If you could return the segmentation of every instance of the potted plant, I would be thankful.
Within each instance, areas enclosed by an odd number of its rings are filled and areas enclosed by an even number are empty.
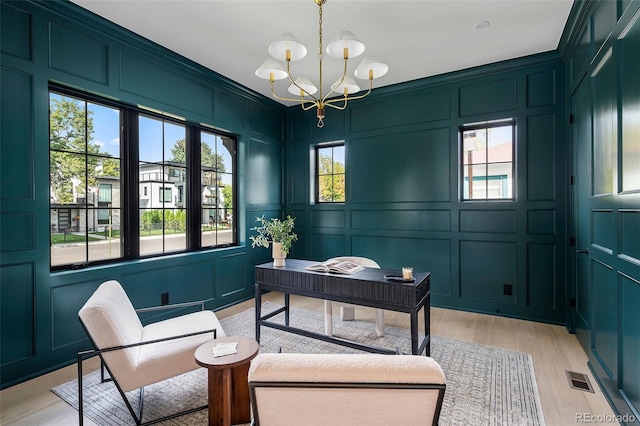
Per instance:
[[[260,225],[249,229],[256,231],[257,235],[249,236],[252,243],[252,248],[259,246],[268,248],[270,243],[273,243],[272,252],[275,267],[281,267],[285,266],[285,259],[291,247],[293,241],[297,241],[297,235],[293,232],[295,217],[293,219],[289,214],[285,220],[281,220],[277,218],[272,218],[268,220],[263,217],[257,217],[256,220]]]

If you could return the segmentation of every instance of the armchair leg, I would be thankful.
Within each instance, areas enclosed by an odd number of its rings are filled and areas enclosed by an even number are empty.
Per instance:
[[[79,423],[78,421],[79,426],[83,426],[83,395],[82,368],[83,356],[80,354],[78,354],[77,366],[78,370],[78,400],[79,406],[78,410],[79,416]]]

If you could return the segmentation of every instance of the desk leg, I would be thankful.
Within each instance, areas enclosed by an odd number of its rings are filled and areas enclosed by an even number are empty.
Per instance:
[[[289,293],[285,293],[284,295],[285,307],[286,307],[285,314],[285,325],[288,326],[289,326],[290,303],[290,295]]]
[[[233,409],[231,415],[231,425],[246,424],[251,422],[250,396],[248,382],[248,374],[250,363],[246,363],[233,368],[232,393]]]
[[[208,371],[208,426],[231,426],[231,404],[232,376],[231,369],[214,369],[210,368]]]
[[[261,308],[262,304],[261,299],[262,292],[258,283],[256,283],[255,286],[255,337],[257,342],[260,343],[260,330]]]
[[[415,308],[410,311],[410,325],[411,339],[412,355],[418,355],[418,337],[419,333],[418,322],[418,312]]]

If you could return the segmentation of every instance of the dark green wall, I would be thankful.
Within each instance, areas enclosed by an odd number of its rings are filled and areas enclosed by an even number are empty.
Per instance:
[[[286,108],[87,12],[68,2],[3,1],[0,8],[2,33],[0,77],[1,81],[0,234],[1,386],[5,387],[72,362],[77,351],[90,347],[77,320],[77,311],[100,283],[108,279],[121,281],[136,307],[159,305],[161,293],[169,292],[171,303],[203,299],[213,309],[253,297],[253,264],[269,260],[267,250],[252,250],[246,246],[247,234],[256,216],[265,213],[279,216],[283,208],[282,162]],[[49,270],[48,82],[59,83],[135,105],[139,105],[183,117],[188,121],[207,124],[237,135],[239,143],[238,186],[239,247],[170,256],[52,274]]]
[[[287,210],[296,217],[301,241],[294,248],[294,256],[319,260],[338,255],[358,255],[373,258],[385,268],[399,268],[404,265],[431,272],[432,305],[483,312],[564,324],[567,316],[566,274],[567,145],[565,136],[564,63],[559,53],[549,53],[376,90],[369,98],[352,103],[343,114],[328,110],[325,129],[316,129],[313,115],[289,108],[287,147]],[[460,125],[504,118],[516,119],[516,201],[461,202],[459,192],[459,129]],[[311,168],[310,159],[314,144],[344,139],[346,145],[347,203],[331,205],[315,205],[310,202]],[[504,284],[513,285],[513,295],[504,295]]]
[[[620,414],[631,413],[636,420],[628,424],[640,424],[640,78],[640,2],[636,0],[616,1],[578,2],[572,12],[560,47],[568,63],[567,84],[567,97],[577,113],[575,123],[569,130],[572,142],[573,173],[576,182],[587,181],[585,194],[576,194],[576,207],[570,221],[577,229],[577,239],[585,242],[577,249],[588,249],[588,253],[576,254],[578,267],[573,275],[575,282],[569,291],[577,299],[576,332],[589,357],[589,365],[612,405]],[[579,227],[581,221],[588,223],[586,227]]]

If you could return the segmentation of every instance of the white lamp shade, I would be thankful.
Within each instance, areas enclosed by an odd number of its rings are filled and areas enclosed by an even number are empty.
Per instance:
[[[341,79],[337,80],[336,82],[332,84],[331,89],[343,95],[345,87],[348,89],[347,94],[353,94],[359,92],[360,88],[354,80],[350,76],[345,76],[344,80],[341,83]]]
[[[305,92],[304,95],[312,95],[317,92],[317,88],[308,78],[304,77],[297,77],[295,82],[299,87],[293,84],[290,85],[288,89],[289,93],[294,94],[292,95],[302,96],[300,88],[304,89]]]
[[[257,77],[269,80],[272,72],[274,76],[274,80],[280,80],[288,77],[287,73],[283,66],[277,61],[273,59],[266,59],[263,63],[255,72]]]
[[[325,50],[328,55],[335,58],[343,59],[344,55],[344,48],[348,47],[348,57],[351,58],[357,57],[363,53],[365,49],[365,45],[357,39],[353,33],[349,31],[342,31],[328,44]]]
[[[389,71],[389,67],[378,58],[374,56],[367,56],[356,69],[354,73],[357,78],[362,79],[369,80],[369,71],[373,69],[373,79],[378,78],[384,75]]]
[[[306,47],[301,43],[297,39],[292,33],[283,33],[280,39],[270,44],[268,48],[269,53],[275,58],[282,61],[286,61],[286,54],[287,50],[290,50],[290,61],[296,61],[305,57],[307,51]]]

